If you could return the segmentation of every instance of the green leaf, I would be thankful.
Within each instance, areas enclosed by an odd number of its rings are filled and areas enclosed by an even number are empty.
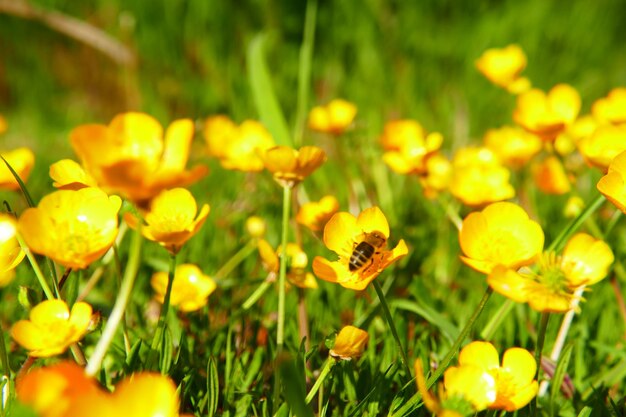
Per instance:
[[[210,356],[207,365],[207,396],[208,400],[207,403],[207,417],[213,417],[217,410],[219,398],[219,381],[217,365],[215,360],[213,356]]]
[[[577,417],[589,417],[591,414],[593,410],[591,407],[585,406],[579,413]]]
[[[550,400],[549,406],[550,410],[556,410],[557,406],[556,401],[560,391],[561,386],[565,377],[570,362],[571,356],[573,349],[573,344],[568,344],[561,354],[551,381],[551,387]]]
[[[162,374],[168,374],[171,367],[173,355],[173,346],[171,334],[168,327],[165,326],[162,333],[162,337],[159,360],[159,366]]]
[[[408,311],[414,313],[423,318],[433,325],[439,328],[443,335],[451,342],[455,340],[459,333],[459,329],[451,322],[441,314],[427,305],[407,300],[395,299],[390,304],[392,308]]]
[[[298,363],[288,354],[282,354],[277,360],[285,397],[295,416],[300,417],[313,417],[314,415],[312,411],[307,405],[305,401],[306,392],[305,381]]]
[[[270,77],[268,68],[265,59],[263,47],[266,39],[265,34],[257,34],[253,39],[248,47],[247,54],[247,64],[248,76],[252,91],[253,99],[261,121],[267,128],[278,145],[293,146],[293,144],[285,118],[275,94]]]

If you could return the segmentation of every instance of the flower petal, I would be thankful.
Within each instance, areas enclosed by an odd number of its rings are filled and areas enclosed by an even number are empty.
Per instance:
[[[378,207],[374,206],[364,210],[360,213],[356,221],[357,227],[367,233],[377,231],[383,234],[387,239],[389,236],[389,225],[387,220],[385,216],[382,212]]]
[[[349,258],[352,253],[355,243],[354,239],[362,233],[362,229],[357,226],[357,220],[352,214],[345,212],[340,212],[333,215],[324,228],[324,242],[327,247],[343,258]]]

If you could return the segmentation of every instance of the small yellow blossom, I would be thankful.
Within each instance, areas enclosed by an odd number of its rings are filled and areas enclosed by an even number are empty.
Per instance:
[[[248,234],[253,238],[261,238],[266,234],[267,225],[265,221],[261,217],[255,216],[251,216],[246,219],[245,228]]]
[[[571,219],[575,218],[581,213],[585,206],[584,201],[579,196],[573,195],[568,198],[563,209],[563,214],[566,218]]]
[[[308,264],[308,257],[301,247],[295,243],[288,243],[286,248],[287,266],[287,273],[286,277],[290,284],[294,285],[300,288],[304,288],[315,289],[319,287],[312,273],[305,271]],[[264,268],[269,272],[274,274],[278,274],[280,265],[281,245],[275,251],[270,244],[265,239],[260,239],[258,243],[259,254],[263,263]]]
[[[144,216],[144,223],[141,227],[141,232],[145,238],[158,243],[171,253],[176,254],[182,248],[183,244],[198,232],[204,223],[210,211],[209,204],[204,204],[199,213],[196,201],[191,193],[183,188],[175,188],[175,189],[163,191],[150,202],[150,207]],[[139,228],[139,219],[130,213],[126,213],[125,220],[131,228],[135,229]]]
[[[622,126],[605,125],[599,127],[589,136],[580,140],[578,144],[578,149],[587,162],[591,165],[606,171],[610,163],[617,155],[626,150],[626,125]]]
[[[481,206],[494,202],[508,199],[515,196],[515,190],[509,182],[510,176],[509,170],[502,165],[494,153],[485,147],[469,147],[458,150],[452,161],[452,173],[449,186],[450,193],[465,204],[471,206]]]
[[[30,312],[30,320],[20,320],[11,328],[11,335],[15,341],[29,351],[29,355],[35,357],[50,357],[64,352],[70,345],[79,341],[87,331],[91,321],[92,309],[89,304],[82,302],[75,303],[70,311],[66,303],[61,300],[56,299],[44,301],[34,307]]]
[[[607,97],[602,98],[595,101],[592,106],[592,115],[597,119],[599,123],[608,123],[616,125],[622,125],[626,124],[626,88],[622,87],[618,87],[610,91]]]
[[[562,163],[556,156],[548,156],[548,157],[533,165],[532,170],[535,183],[537,185],[538,189],[547,194],[561,195],[568,193],[571,189],[571,185]]]
[[[547,94],[539,89],[532,89],[518,96],[517,101],[517,105],[512,116],[515,122],[528,131],[538,136],[545,141],[552,141],[570,125],[576,120],[581,106],[581,99],[579,93],[571,86],[564,84],[560,84],[553,87]]]
[[[30,249],[34,252],[45,255],[64,266],[76,269],[83,269],[102,256],[113,244],[118,233],[118,212],[121,206],[121,199],[116,196],[109,196],[102,190],[90,187],[75,191],[69,190],[60,190],[47,195],[42,199],[37,207],[25,210],[20,217],[18,223],[18,229]]]
[[[594,133],[598,126],[597,121],[590,115],[585,115],[579,117],[561,133],[557,137],[554,144],[554,149],[561,155],[566,155],[570,154],[576,150],[577,146],[580,146],[581,141],[589,137]]]
[[[51,165],[49,171],[49,175],[54,181],[53,186],[58,189],[71,190],[76,190],[88,187],[97,187],[97,181],[88,173],[75,161],[68,159],[63,159]]]
[[[626,150],[616,156],[609,165],[607,174],[602,177],[597,184],[597,189],[622,212],[626,213]]]
[[[513,94],[519,94],[529,89],[531,85],[529,80],[524,77],[520,77],[520,74],[526,66],[527,62],[526,56],[521,48],[517,45],[512,44],[504,48],[494,48],[486,50],[476,62],[477,69],[488,79],[494,84],[498,86],[506,89]]]
[[[398,120],[389,122],[385,125],[383,133],[380,139],[382,145],[385,150],[383,157],[384,162],[394,171],[400,174],[414,174],[421,175],[427,172],[426,166],[428,158],[439,150],[443,142],[443,136],[436,132],[428,134],[418,122],[413,120]]]
[[[24,258],[25,254],[22,250],[17,239],[17,222],[11,215],[0,213],[0,287],[5,286],[11,282],[14,276],[14,270]]]
[[[483,139],[486,147],[496,154],[500,161],[505,165],[517,170],[523,166],[542,150],[542,142],[537,136],[529,133],[518,127],[506,126],[496,129],[491,129],[487,131]]]
[[[310,175],[326,161],[326,154],[322,149],[314,146],[307,146],[303,147],[298,150],[287,146],[277,146],[267,150],[262,154],[262,158],[265,168],[273,174],[274,179],[283,186],[293,187]]]
[[[372,207],[362,211],[357,217],[347,212],[336,213],[329,221],[324,228],[324,244],[339,256],[339,260],[332,262],[319,256],[314,259],[313,264],[314,273],[321,279],[339,284],[346,288],[357,290],[362,290],[388,266],[409,253],[405,242],[401,239],[393,250],[385,250],[386,244],[389,237],[389,226],[386,218],[378,207]]]
[[[343,360],[351,360],[360,357],[364,351],[369,339],[369,336],[367,332],[356,327],[348,325],[341,329],[336,338],[333,348],[329,352],[332,357]]]
[[[425,197],[431,199],[436,198],[439,193],[449,188],[452,174],[452,164],[445,156],[439,153],[435,153],[428,158],[426,162],[426,174],[419,176],[419,181],[422,186]]]
[[[28,179],[35,161],[35,157],[33,153],[29,148],[22,147],[6,152],[1,152],[0,154],[17,174],[25,184]],[[4,161],[0,160],[0,189],[9,190],[19,190],[20,188],[19,184],[12,173],[6,165]]]
[[[190,264],[181,264],[176,267],[174,278],[171,291],[170,305],[177,306],[182,312],[189,312],[198,310],[207,304],[209,295],[216,289],[216,284],[209,276],[204,274],[197,265]],[[157,300],[163,304],[169,279],[167,272],[159,271],[153,274],[150,281]]]
[[[334,99],[325,106],[316,106],[309,112],[308,123],[309,128],[316,131],[338,135],[342,134],[353,122],[357,112],[357,108],[354,104],[342,99]]]
[[[327,195],[318,201],[314,201],[302,204],[296,216],[296,221],[314,232],[322,230],[328,221],[339,209],[339,202],[333,195]]]
[[[460,245],[464,255],[460,259],[471,267],[480,272],[489,273],[498,265],[503,265],[514,270],[533,263],[542,250],[544,242],[544,234],[539,224],[529,218],[526,212],[516,204],[505,202],[499,202],[487,206],[483,211],[470,213],[464,220],[459,235]]]
[[[206,166],[197,166],[189,170],[184,169],[188,159],[194,128],[191,119],[177,120],[171,123],[163,137],[163,129],[159,122],[149,115],[142,113],[128,112],[116,116],[108,126],[96,124],[82,125],[74,129],[70,134],[71,144],[87,172],[108,192],[118,193],[142,206],[164,189],[189,185],[207,174]]]

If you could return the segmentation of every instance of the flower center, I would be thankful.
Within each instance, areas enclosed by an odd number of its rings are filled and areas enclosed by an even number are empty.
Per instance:
[[[538,278],[540,283],[549,289],[554,293],[561,294],[567,292],[567,278],[561,266],[561,257],[556,255],[554,252],[544,252],[541,257],[539,263],[539,271]]]

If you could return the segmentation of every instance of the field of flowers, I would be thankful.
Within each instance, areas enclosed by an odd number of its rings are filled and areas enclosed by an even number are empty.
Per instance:
[[[626,416],[626,271],[621,263],[626,249],[626,55],[623,47],[625,8],[619,1],[602,0],[596,8],[584,2],[406,2],[365,1],[247,2],[241,8],[227,3],[194,1],[158,6],[145,1],[94,1],[92,7],[54,0],[0,0],[0,293],[0,417],[187,416]]]

